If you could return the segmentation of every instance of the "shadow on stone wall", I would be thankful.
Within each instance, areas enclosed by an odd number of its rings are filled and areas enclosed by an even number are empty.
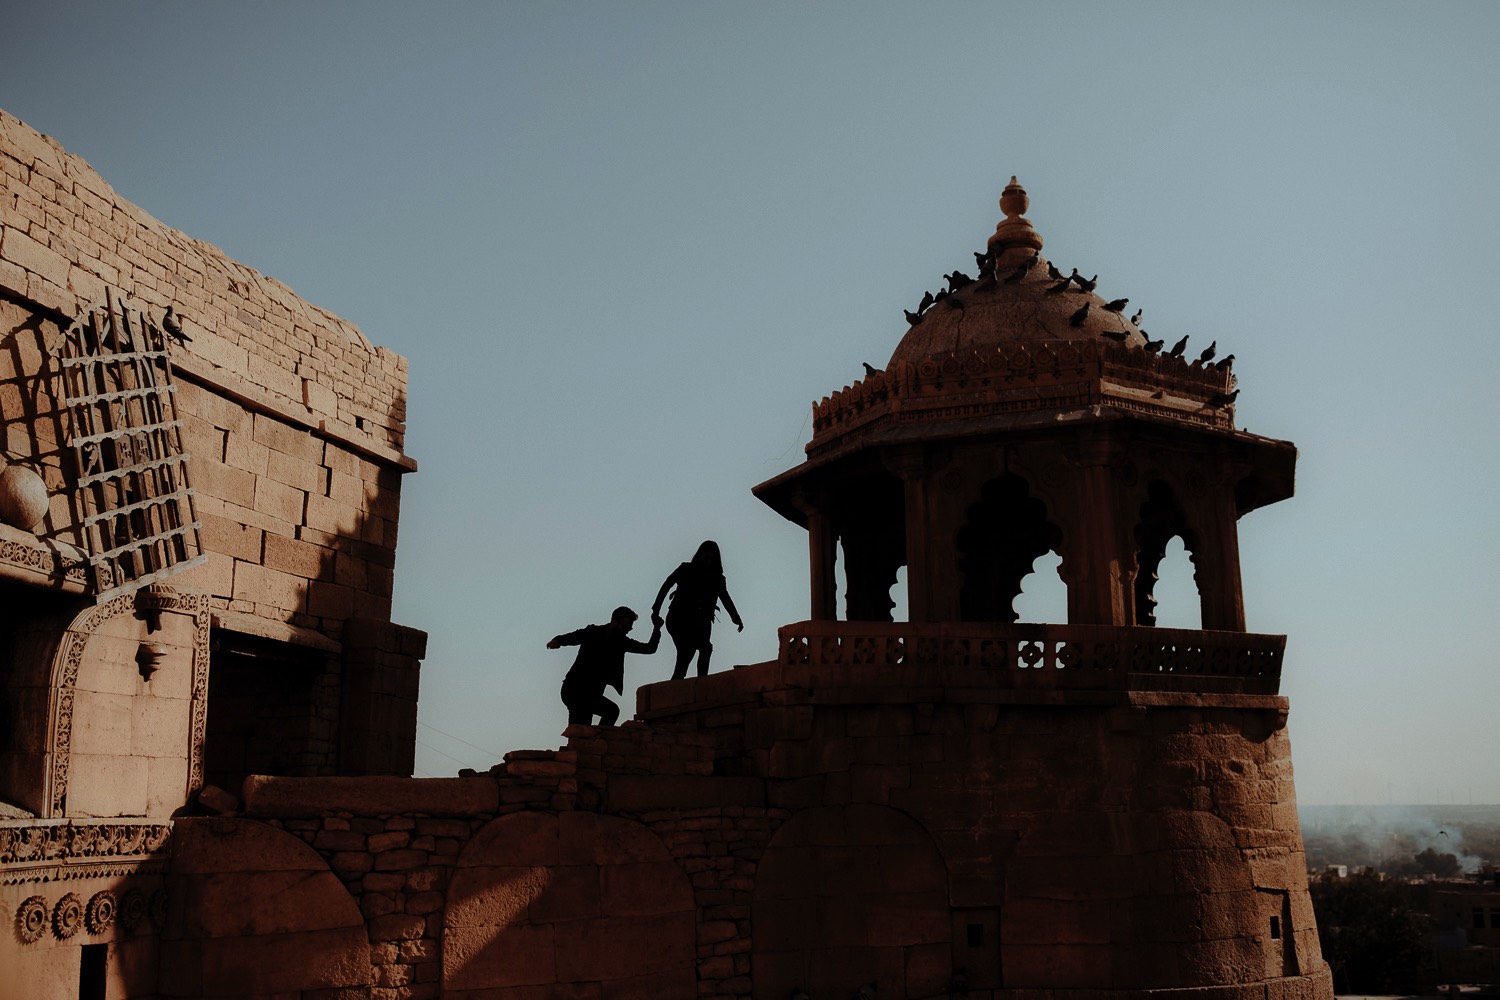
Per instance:
[[[537,987],[592,983],[606,995],[693,999],[697,994],[697,911],[691,884],[659,836],[629,819],[578,812],[549,813],[527,812],[500,817],[481,829],[460,855],[449,886],[443,920],[443,981],[445,997],[531,997]]]

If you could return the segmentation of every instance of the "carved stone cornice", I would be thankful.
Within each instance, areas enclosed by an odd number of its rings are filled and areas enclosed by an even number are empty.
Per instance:
[[[41,538],[7,525],[0,525],[0,577],[16,580],[23,583],[65,593],[79,594],[88,592],[91,588],[88,575],[86,557],[82,551],[59,541]]]
[[[813,409],[813,439],[807,448],[810,455],[876,419],[931,422],[1030,412],[1072,410],[1101,405],[1221,429],[1233,429],[1231,409],[1207,404],[1230,387],[1232,376],[1228,370],[1121,345],[1091,341],[1041,341],[1010,344],[990,350],[927,357],[916,363],[902,360],[817,402]]]
[[[119,876],[165,869],[172,832],[172,821],[123,820],[92,821],[76,820],[9,820],[0,822],[0,885]]]

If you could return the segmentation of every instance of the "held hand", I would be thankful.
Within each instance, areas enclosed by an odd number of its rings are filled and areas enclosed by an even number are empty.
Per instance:
[[[546,645],[546,648],[553,650],[560,648],[560,645],[555,638],[548,641]]]
[[[652,612],[651,619],[654,629],[661,629],[663,625],[664,620],[657,611]]]
[[[744,631],[744,625],[742,621],[736,623],[738,633]]]

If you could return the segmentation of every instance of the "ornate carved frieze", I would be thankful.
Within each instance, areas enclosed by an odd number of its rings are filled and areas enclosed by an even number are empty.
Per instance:
[[[1163,415],[1218,427],[1233,426],[1227,409],[1206,404],[1231,385],[1230,371],[1125,346],[1087,341],[1021,342],[992,350],[925,358],[917,364],[901,361],[813,404],[813,446],[820,446],[876,418],[887,415],[904,421],[945,421],[977,416],[1043,410],[1075,409],[1105,402],[1128,410]]]
[[[66,941],[82,932],[95,936],[105,934],[113,927],[118,916],[121,929],[128,933],[143,929],[148,918],[152,928],[159,930],[164,926],[167,906],[166,890],[158,888],[148,897],[142,889],[131,888],[117,901],[116,891],[106,889],[93,892],[86,904],[79,893],[68,891],[50,901],[46,895],[30,895],[20,903],[14,915],[14,935],[22,945],[34,944],[42,939],[50,928],[55,940]]]
[[[87,565],[81,554],[73,555],[59,545],[40,540],[0,538],[0,576],[12,576],[69,593],[84,593],[89,587]]]
[[[170,840],[172,828],[171,822],[38,822],[8,822],[0,827],[0,867],[42,862],[61,862],[164,854]]]

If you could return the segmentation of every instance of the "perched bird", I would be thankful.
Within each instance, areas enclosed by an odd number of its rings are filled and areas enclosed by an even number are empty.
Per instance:
[[[1229,370],[1232,366],[1235,359],[1235,354],[1231,353],[1217,363],[1216,368],[1222,370]]]
[[[1164,343],[1164,339],[1150,340],[1148,339],[1143,346],[1147,353],[1153,354],[1157,353],[1161,350]],[[1144,337],[1144,331],[1141,331],[1143,335]]]
[[[955,291],[969,284],[973,283],[973,279],[960,271],[957,270],[944,276],[949,283],[949,291]]]
[[[185,345],[193,339],[186,335],[174,310],[174,306],[169,304],[163,316],[162,323],[162,328],[180,344]]]
[[[1049,261],[1047,265],[1048,274],[1051,279],[1055,281],[1059,281],[1063,280],[1064,276],[1056,266]]]
[[[1091,307],[1091,303],[1086,302],[1083,306],[1073,313],[1069,321],[1071,326],[1076,327],[1081,327],[1088,316]]]
[[[1104,306],[1105,310],[1118,313],[1123,311],[1129,300],[1128,298],[1120,298],[1111,301]]]
[[[1221,408],[1229,405],[1233,403],[1241,390],[1236,389],[1231,392],[1215,394],[1208,399],[1205,404],[1205,408]]]
[[[862,362],[866,374],[866,378],[870,378],[882,373],[881,370],[874,367],[867,362]]]
[[[908,324],[914,326],[920,324],[923,318],[923,313],[902,309]]]
[[[1198,360],[1200,364],[1205,364],[1213,358],[1216,352],[1216,339],[1200,354]]]
[[[1076,278],[1079,285],[1082,290],[1090,293],[1094,291],[1097,285],[1098,276],[1096,273],[1092,278],[1085,280],[1080,277]]]
[[[931,291],[926,291],[923,298],[919,304],[917,312],[921,313],[934,304],[934,297]]]
[[[1189,337],[1186,334],[1182,339],[1173,346],[1168,354],[1173,357],[1181,357],[1186,349]]]
[[[1019,282],[1027,273],[1030,269],[1031,265],[1028,263],[1023,263],[1016,268],[1004,279],[1004,283],[1009,284]]]
[[[1130,319],[1131,323],[1138,326],[1143,313],[1143,309],[1138,309],[1134,315]]]
[[[1036,249],[1026,262],[1028,267],[1037,265],[1041,260],[1040,251]]]
[[[1101,335],[1106,338],[1114,341],[1122,343],[1126,341],[1129,335],[1127,331],[1123,330],[1116,331],[1110,330],[1101,331]]]
[[[986,252],[974,252],[977,272],[982,275],[993,271],[995,260],[994,252],[988,251]]]
[[[1072,277],[1065,277],[1056,283],[1050,286],[1047,290],[1047,294],[1059,294],[1066,291],[1071,287],[1072,281]]]

